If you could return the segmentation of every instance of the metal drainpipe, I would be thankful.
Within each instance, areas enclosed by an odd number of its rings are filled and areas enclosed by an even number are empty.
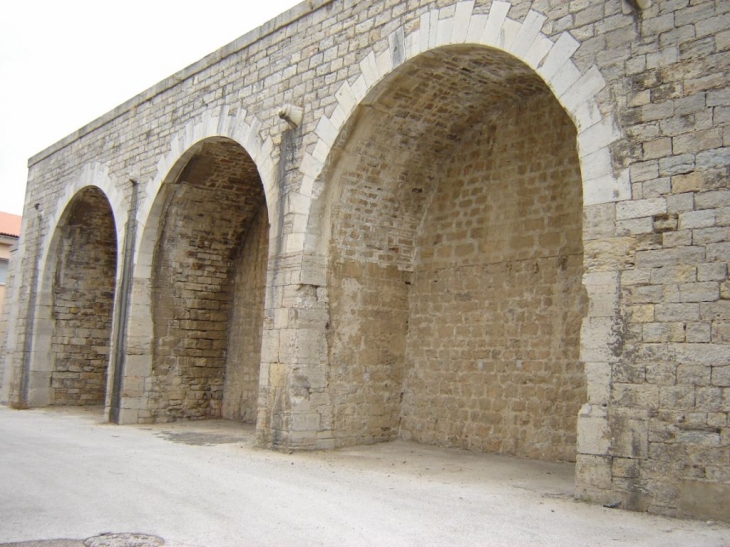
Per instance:
[[[115,316],[115,331],[112,338],[115,342],[114,353],[114,372],[112,386],[110,413],[110,422],[119,423],[121,408],[121,393],[124,375],[125,353],[125,343],[133,272],[136,231],[136,218],[138,202],[139,186],[137,180],[130,179],[132,190],[131,203],[125,228],[123,262],[119,291],[119,298]]]
[[[36,203],[34,207],[37,212],[38,228],[38,233],[35,242],[35,246],[29,286],[30,291],[28,301],[25,337],[23,341],[23,347],[19,395],[19,408],[29,408],[30,404],[30,376],[31,356],[33,345],[36,305],[37,299],[38,271],[40,266],[41,244],[43,229],[43,220],[44,216],[39,203]],[[18,274],[23,273],[19,271]]]

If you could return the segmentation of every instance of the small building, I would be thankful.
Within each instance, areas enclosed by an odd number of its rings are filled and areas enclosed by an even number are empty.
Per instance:
[[[20,233],[22,217],[14,214],[0,212],[0,311],[2,309],[5,293],[5,289],[8,273],[12,247],[18,242]]]

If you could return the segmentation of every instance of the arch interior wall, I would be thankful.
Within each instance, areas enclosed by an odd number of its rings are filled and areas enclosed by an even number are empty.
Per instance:
[[[330,362],[335,436],[340,444],[372,442],[399,436],[423,442],[539,458],[576,460],[576,414],[586,399],[584,374],[579,358],[579,331],[586,304],[582,284],[582,194],[574,125],[539,78],[525,66],[503,54],[486,48],[450,48],[423,54],[388,79],[369,106],[362,108],[344,135],[328,185],[338,185],[330,248],[329,296],[331,308]]]
[[[223,417],[253,423],[256,417],[265,284],[268,247],[268,218],[262,185],[255,164],[238,143],[219,139],[206,141],[187,163],[168,193],[152,270],[154,343],[150,397],[150,418],[154,421]]]
[[[87,189],[76,199],[66,224],[58,229],[62,231],[53,283],[53,310],[54,330],[51,349],[54,361],[51,380],[52,402],[57,405],[102,405],[105,401],[109,355],[117,260],[117,241],[114,219],[107,199],[98,189]]]

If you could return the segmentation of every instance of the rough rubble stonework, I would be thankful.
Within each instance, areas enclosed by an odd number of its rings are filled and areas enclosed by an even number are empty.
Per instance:
[[[19,407],[106,402],[107,417],[122,424],[219,417],[255,422],[260,445],[278,449],[318,449],[402,439],[533,458],[576,461],[576,496],[591,501],[668,515],[730,520],[730,287],[727,268],[730,245],[730,3],[723,0],[659,0],[640,10],[624,0],[407,0],[313,0],[302,4],[141,94],[31,159],[23,232],[1,321],[0,401]]]

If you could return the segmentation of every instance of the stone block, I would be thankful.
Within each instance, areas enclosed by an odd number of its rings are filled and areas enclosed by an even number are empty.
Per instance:
[[[612,480],[611,467],[611,458],[603,456],[591,455],[586,455],[578,453],[576,460],[576,485],[578,489],[585,487],[589,487],[595,489],[610,489]]]
[[[704,302],[700,303],[700,316],[702,320],[709,321],[725,321],[730,320],[730,302],[723,300],[712,302]]]
[[[672,386],[676,384],[676,366],[672,364],[667,364],[662,363],[658,364],[648,364],[646,367],[645,372],[646,382],[657,385]]]
[[[615,237],[613,238],[605,238],[585,242],[584,249],[586,269],[591,272],[606,271],[615,271],[630,263],[632,259],[636,244],[636,240],[631,237]]]
[[[696,280],[697,265],[686,264],[684,265],[659,267],[651,270],[651,283],[656,284],[665,284],[690,283]]]
[[[710,323],[706,322],[691,322],[686,324],[686,338],[687,342],[700,343],[712,341],[712,327]]]
[[[680,302],[713,302],[719,299],[720,295],[719,284],[715,282],[701,282],[696,283],[679,284]]]
[[[677,368],[677,383],[679,384],[699,386],[706,386],[710,384],[711,367],[704,365],[691,365],[679,364]]]
[[[693,410],[695,406],[695,393],[694,386],[666,386],[661,388],[659,402],[661,410]]]
[[[624,458],[643,459],[648,457],[648,420],[643,417],[633,417],[631,412],[619,411],[611,414],[611,431],[612,435],[611,444],[611,451],[612,455]]]
[[[727,279],[727,264],[723,263],[711,263],[707,264],[699,264],[697,270],[697,280],[701,282],[712,281],[723,281]]]
[[[711,384],[715,386],[726,387],[730,387],[730,366],[713,366],[711,370]]]
[[[636,266],[643,268],[655,268],[668,266],[685,265],[695,265],[705,260],[705,247],[688,247],[673,249],[636,251]]]
[[[675,322],[698,321],[700,318],[700,311],[699,304],[695,303],[681,303],[671,304],[655,304],[655,316],[657,321],[664,322]]]
[[[660,407],[660,390],[658,386],[647,384],[613,384],[611,400],[612,404],[623,407],[628,407],[640,409],[655,409]]]
[[[585,404],[581,410],[578,419],[578,453],[583,454],[603,455],[607,454],[610,447],[610,431],[605,411],[594,405]]]

